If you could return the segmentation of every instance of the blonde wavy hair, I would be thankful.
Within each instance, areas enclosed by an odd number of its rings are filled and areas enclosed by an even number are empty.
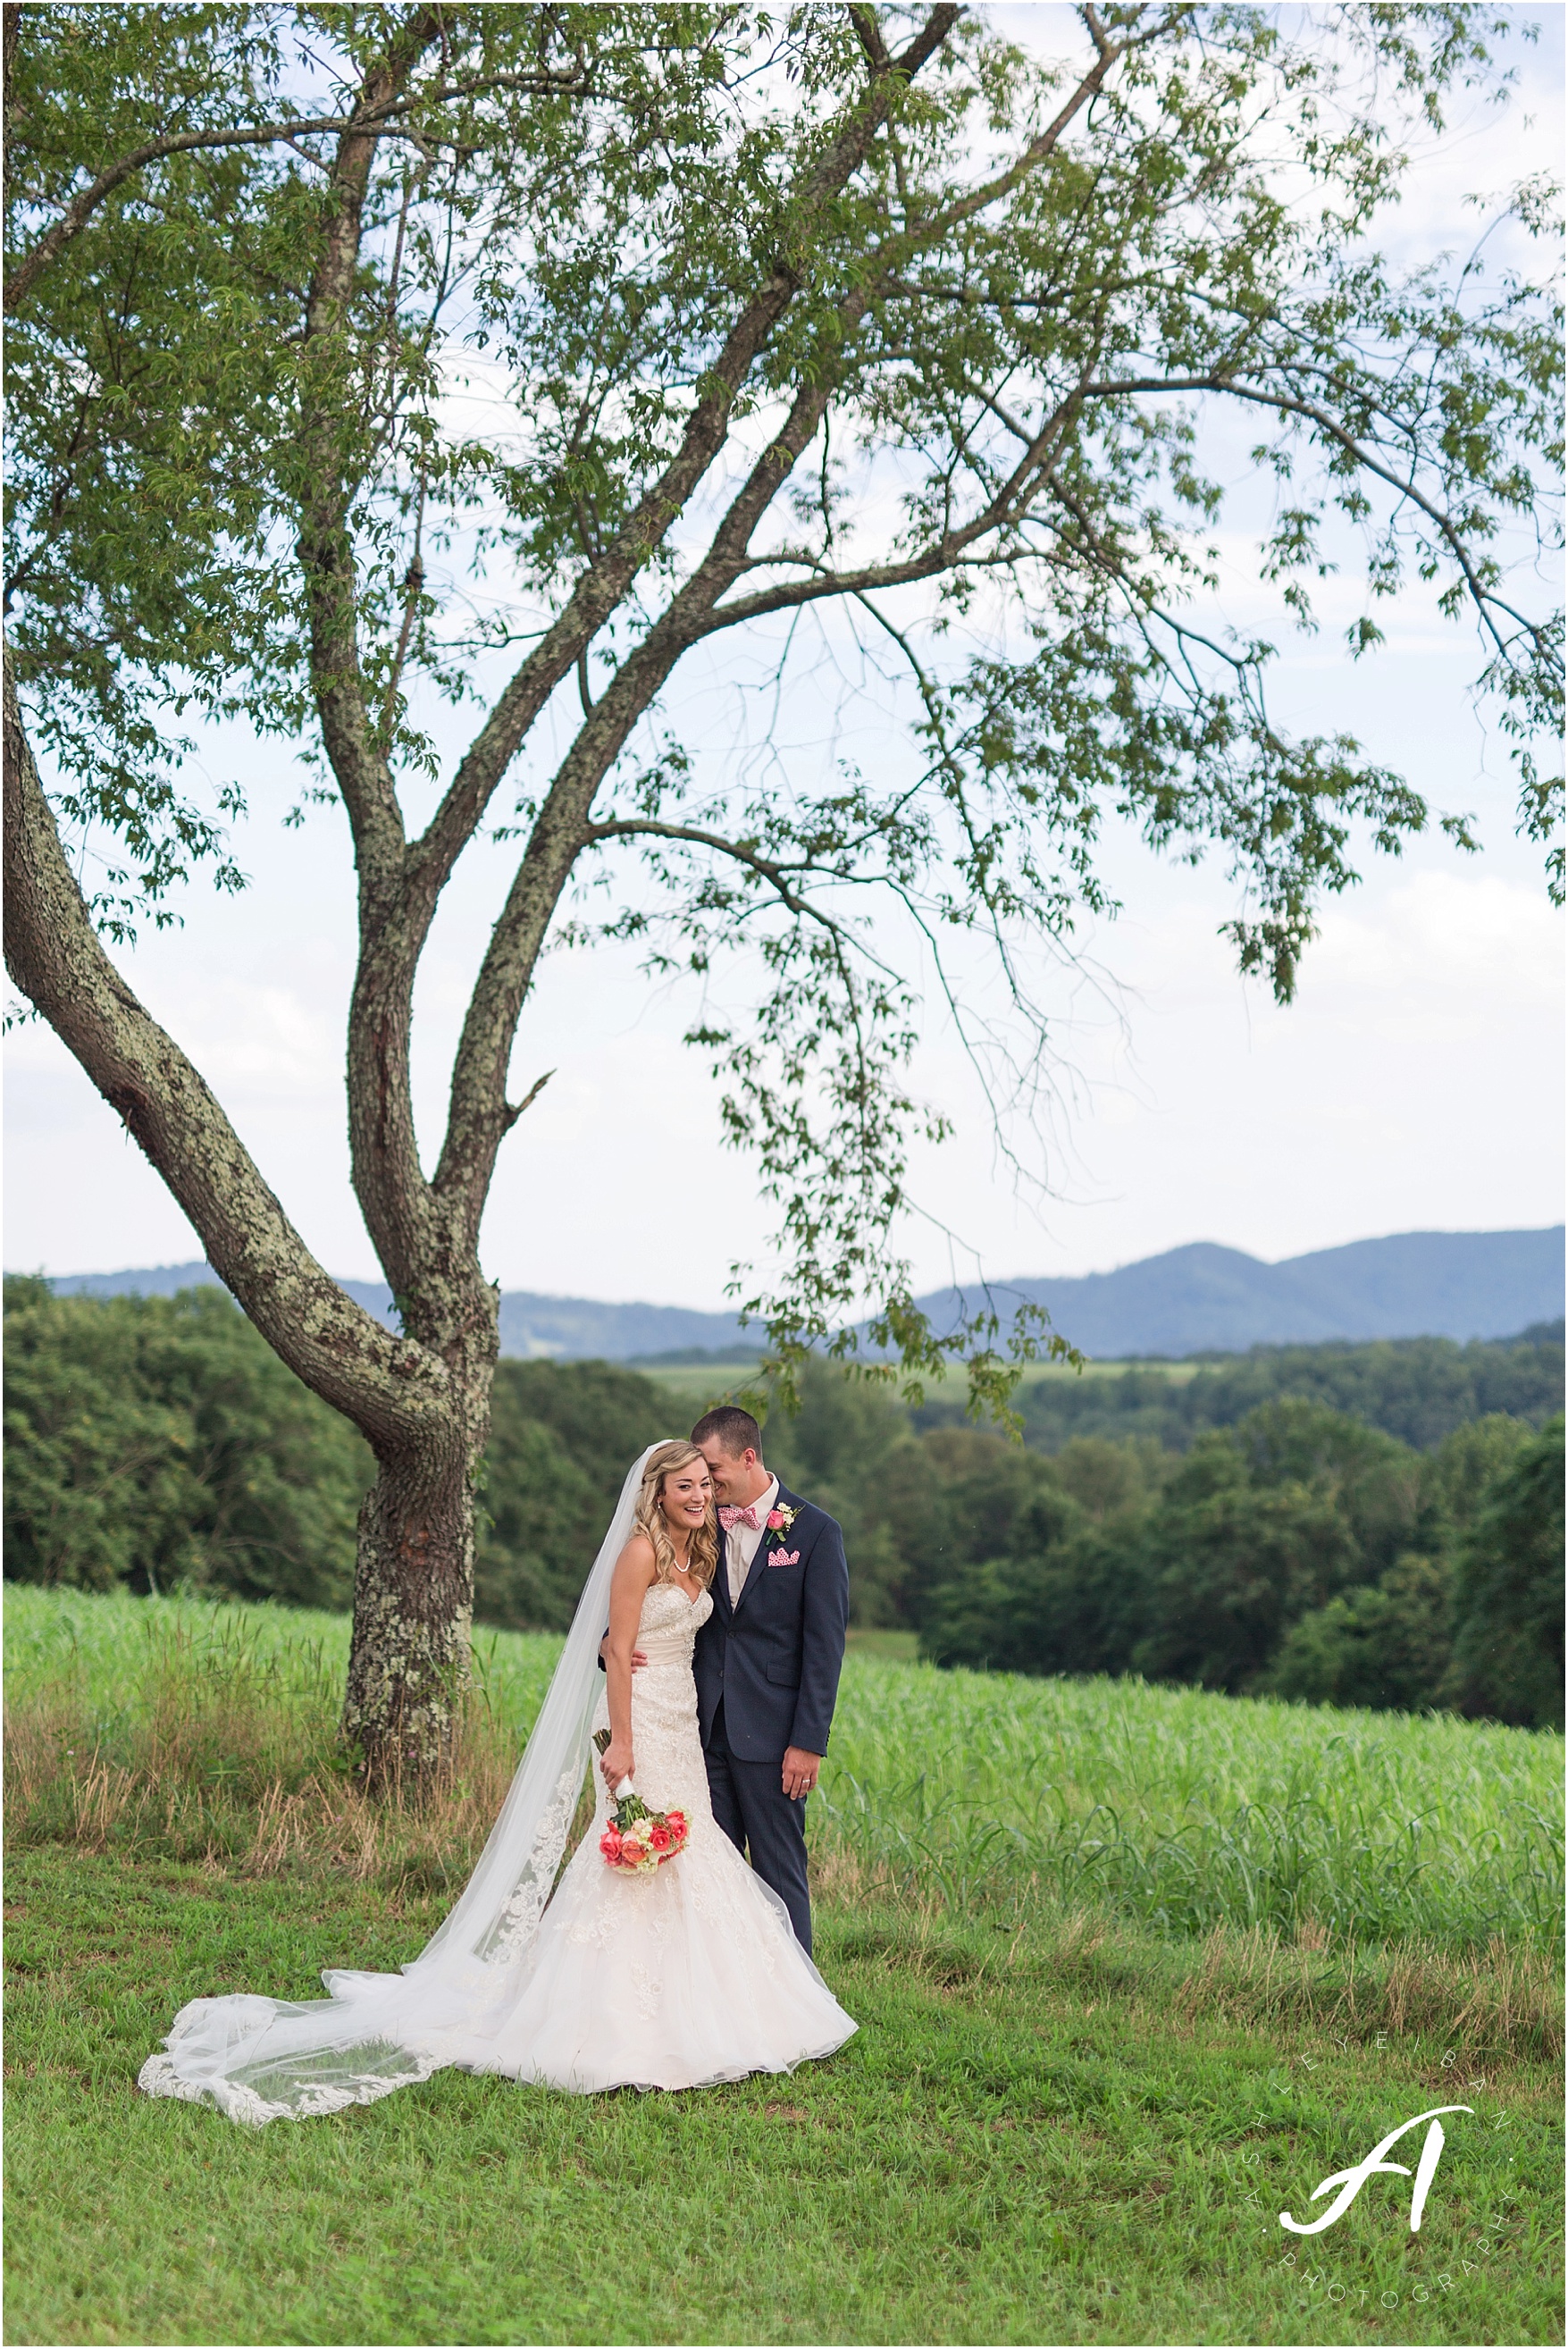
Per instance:
[[[655,1556],[655,1582],[669,1583],[680,1568],[660,1501],[665,1477],[704,1456],[690,1442],[672,1441],[660,1445],[650,1457],[644,1471],[634,1513],[634,1526],[649,1539]],[[718,1560],[719,1541],[717,1514],[710,1499],[707,1517],[692,1537],[687,1571],[705,1589],[711,1585]]]

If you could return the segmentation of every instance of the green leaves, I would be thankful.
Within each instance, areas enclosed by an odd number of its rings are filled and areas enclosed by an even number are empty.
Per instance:
[[[1460,1548],[1453,1590],[1454,1660],[1448,1692],[1460,1711],[1526,1725],[1561,1728],[1563,1719],[1563,1423],[1560,1414],[1497,1472],[1480,1492],[1475,1518]]]
[[[355,1518],[373,1463],[347,1424],[295,1381],[221,1291],[205,1288],[167,1298],[53,1298],[46,1282],[11,1278],[5,1283],[7,1492],[5,1513],[8,1574],[21,1580],[105,1589],[119,1580],[166,1595],[179,1585],[313,1605],[342,1605],[352,1591]]]
[[[1055,1047],[1030,952],[1069,953],[1078,921],[1113,911],[1099,855],[1107,819],[1133,823],[1160,855],[1219,854],[1234,883],[1236,959],[1288,1000],[1322,901],[1429,822],[1423,796],[1338,730],[1294,739],[1269,706],[1277,626],[1226,626],[1213,533],[1234,522],[1214,420],[1234,418],[1277,495],[1255,561],[1281,626],[1314,627],[1319,581],[1358,568],[1365,596],[1345,636],[1357,659],[1384,641],[1378,606],[1421,594],[1477,629],[1475,693],[1518,761],[1522,826],[1560,862],[1562,626],[1533,565],[1559,546],[1561,323],[1531,254],[1552,232],[1547,191],[1522,185],[1463,261],[1395,271],[1371,240],[1401,181],[1408,128],[1438,125],[1453,89],[1495,85],[1484,9],[1386,5],[1292,19],[1271,8],[1123,6],[1052,20],[1048,58],[946,9],[542,6],[184,8],[38,5],[25,10],[11,80],[9,646],[65,823],[119,842],[96,912],[122,936],[201,862],[233,886],[219,801],[181,782],[194,729],[222,716],[317,759],[315,794],[346,801],[372,897],[364,951],[400,1033],[434,903],[464,847],[522,837],[515,905],[481,971],[442,1168],[477,1229],[519,1009],[573,875],[615,893],[599,934],[646,938],[654,969],[709,982],[737,942],[755,951],[756,998],[693,1020],[727,1078],[725,1121],[777,1211],[771,1279],[737,1277],[789,1384],[806,1348],[862,1342],[916,1381],[962,1353],[977,1408],[995,1408],[1044,1331],[995,1319],[934,1333],[913,1307],[901,1243],[910,1148],[944,1127],[905,1074],[934,989],[1004,1107],[1029,1103]],[[825,658],[892,730],[872,780],[816,756],[757,786],[677,737],[674,695],[696,650],[721,689],[768,666],[782,695]],[[454,768],[441,703],[487,713],[426,842],[408,843],[406,802]],[[966,1006],[982,948],[1014,1009],[1006,1046]],[[490,802],[527,756],[514,825]],[[634,843],[645,878],[586,853]]]

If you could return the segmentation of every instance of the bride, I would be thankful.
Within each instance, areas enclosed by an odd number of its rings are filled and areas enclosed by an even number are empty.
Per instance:
[[[304,2116],[366,2103],[450,2064],[583,2094],[620,2087],[681,2089],[786,2069],[834,2051],[856,2030],[795,1938],[783,1902],[749,1868],[712,1816],[692,1669],[695,1635],[710,1612],[718,1541],[707,1465],[690,1443],[654,1444],[631,1469],[504,1806],[464,1893],[420,1955],[397,1975],[326,1971],[327,2001],[293,2004],[247,1993],[191,2002],[139,2077],[143,2092],[211,2104],[242,2123]],[[612,1868],[599,1853],[613,1787],[630,1776],[651,1810],[684,1810],[690,1827],[686,1846],[651,1875]],[[596,1730],[608,1731],[593,1821],[555,1882]],[[610,1630],[603,1682],[597,1655],[607,1614]]]

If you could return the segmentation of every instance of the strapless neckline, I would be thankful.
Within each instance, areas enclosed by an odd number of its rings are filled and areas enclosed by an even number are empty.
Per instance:
[[[714,1605],[711,1592],[704,1589],[693,1599],[676,1583],[656,1582],[650,1585],[643,1601],[639,1619],[639,1635],[678,1640],[684,1649]]]

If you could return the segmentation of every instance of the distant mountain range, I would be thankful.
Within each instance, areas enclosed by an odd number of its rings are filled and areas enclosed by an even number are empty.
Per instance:
[[[1238,1351],[1256,1344],[1429,1336],[1465,1340],[1504,1336],[1563,1314],[1564,1229],[1559,1226],[1542,1230],[1486,1233],[1411,1233],[1363,1241],[1270,1265],[1234,1249],[1200,1242],[1107,1273],[1066,1279],[1022,1280],[995,1286],[992,1294],[1004,1316],[1023,1301],[1045,1306],[1056,1328],[1088,1354],[1107,1360],[1131,1355],[1184,1356],[1207,1351]],[[964,1293],[948,1290],[920,1301],[938,1322],[954,1318]],[[972,1291],[966,1300],[972,1311],[980,1300]]]
[[[1505,1336],[1562,1316],[1564,1304],[1564,1228],[1481,1233],[1408,1233],[1311,1253],[1272,1265],[1214,1243],[1195,1243],[1100,1275],[995,1283],[991,1294],[1005,1320],[1025,1301],[1046,1306],[1056,1328],[1090,1356],[1107,1359],[1241,1350],[1256,1344],[1440,1335],[1461,1340]],[[642,1360],[683,1353],[752,1353],[757,1345],[732,1316],[636,1303],[616,1304],[513,1291],[501,1296],[500,1339],[502,1354],[530,1358]],[[157,1295],[217,1280],[210,1266],[195,1264],[56,1278],[57,1293]],[[944,1289],[919,1300],[940,1327],[950,1326],[965,1301],[973,1310],[978,1295]],[[390,1324],[390,1291],[382,1284],[344,1281],[346,1292]]]
[[[523,1358],[644,1360],[665,1354],[733,1350],[748,1361],[759,1350],[756,1338],[749,1341],[734,1316],[637,1303],[618,1304],[515,1291],[502,1294],[500,1319],[501,1354]],[[105,1297],[122,1294],[170,1295],[182,1288],[221,1284],[211,1265],[199,1259],[181,1265],[53,1278],[55,1293]],[[388,1286],[346,1278],[339,1283],[345,1292],[392,1328],[396,1325]]]

